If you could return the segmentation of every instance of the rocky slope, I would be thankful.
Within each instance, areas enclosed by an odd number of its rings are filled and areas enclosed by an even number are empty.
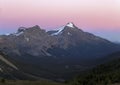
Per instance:
[[[60,27],[59,29],[50,31],[46,31],[42,29],[38,26],[37,25],[29,28],[21,27],[20,27],[16,33],[13,33],[9,35],[1,35],[0,38],[0,51],[4,52],[9,58],[13,59],[18,62],[19,62],[20,68],[24,70],[24,72],[34,75],[38,77],[52,78],[53,79],[69,78],[79,71],[87,69],[99,63],[100,62],[96,62],[96,58],[97,59],[103,58],[101,57],[117,51],[120,50],[120,46],[109,41],[100,37],[94,35],[90,33],[84,31],[80,29],[72,23],[69,23],[64,26]]]

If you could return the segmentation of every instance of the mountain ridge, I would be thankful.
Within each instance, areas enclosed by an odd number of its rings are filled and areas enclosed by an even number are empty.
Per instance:
[[[13,59],[18,62],[20,62],[20,67],[22,63],[25,66],[21,67],[25,72],[26,72],[36,76],[37,77],[49,78],[54,80],[55,79],[68,79],[72,77],[73,75],[82,70],[82,71],[86,69],[90,68],[99,63],[100,62],[96,62],[97,59],[100,59],[109,54],[120,50],[120,46],[109,41],[103,38],[99,37],[87,32],[84,32],[84,31],[80,29],[72,23],[69,23],[63,27],[62,30],[59,31],[57,30],[53,32],[54,31],[46,31],[42,29],[37,25],[32,27],[27,28],[25,27],[20,27],[16,33],[13,33],[9,35],[1,35],[0,38],[0,51],[4,52],[9,58]],[[51,35],[54,33],[56,33],[55,35]]]
[[[4,43],[8,44],[8,45],[9,47],[14,49],[18,55],[20,50],[22,51],[24,51],[20,49],[18,49],[23,47],[24,49],[26,48],[27,50],[25,51],[29,54],[30,53],[32,53],[34,57],[35,56],[39,56],[41,54],[42,54],[41,56],[50,56],[55,54],[50,54],[49,51],[54,48],[59,48],[58,51],[60,50],[60,49],[64,51],[68,49],[71,50],[73,47],[73,49],[85,47],[83,48],[87,50],[91,49],[92,46],[97,46],[97,47],[93,47],[96,48],[97,50],[103,47],[99,47],[101,46],[105,46],[105,48],[110,48],[114,46],[115,46],[117,50],[117,47],[118,45],[109,41],[106,39],[96,36],[95,35],[84,31],[80,29],[72,23],[68,23],[64,26],[62,26],[62,29],[55,30],[51,31],[47,31],[47,32],[39,27],[40,26],[36,25],[32,27],[27,28],[25,27],[20,27],[17,32],[6,36],[5,35],[1,36],[0,37],[0,44],[4,46],[2,46],[0,47],[2,50],[6,50],[4,49],[8,47],[4,47],[5,44]],[[9,45],[10,42],[12,44],[10,45]],[[80,50],[82,51],[82,49],[77,49]],[[51,32],[55,31],[54,32],[54,33]],[[14,48],[15,48],[17,49],[15,50]],[[28,49],[29,52],[27,52]],[[33,50],[36,50],[36,53],[35,51]],[[77,55],[79,53],[78,51]],[[39,49],[39,52],[37,52],[38,51]],[[7,43],[8,41],[9,43]],[[30,49],[31,47],[31,51]],[[56,54],[55,56],[57,56]],[[19,43],[20,42],[22,43]]]

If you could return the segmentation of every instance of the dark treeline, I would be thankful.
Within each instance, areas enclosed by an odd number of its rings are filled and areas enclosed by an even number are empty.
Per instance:
[[[108,63],[100,65],[93,69],[88,72],[86,72],[80,75],[76,78],[74,80],[72,83],[74,84],[72,85],[108,85],[116,83],[120,83],[120,59],[118,59],[113,61],[112,61]]]

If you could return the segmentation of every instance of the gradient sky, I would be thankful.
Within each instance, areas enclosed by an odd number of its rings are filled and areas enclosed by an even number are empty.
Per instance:
[[[0,0],[0,34],[14,32],[21,26],[30,27],[30,26],[39,25],[41,28],[49,30],[50,29],[56,29],[56,28],[66,24],[66,23],[71,22],[72,22],[77,26],[82,29],[86,31],[91,32],[95,34],[103,37],[113,41],[120,41],[120,0]]]

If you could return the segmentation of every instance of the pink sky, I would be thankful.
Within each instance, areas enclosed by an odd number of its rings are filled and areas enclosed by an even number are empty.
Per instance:
[[[76,24],[76,25],[84,30],[89,31],[95,33],[104,37],[108,37],[111,36],[109,39],[116,41],[120,40],[120,38],[118,38],[118,35],[120,31],[120,0],[0,0],[0,33],[4,32],[3,33],[15,31],[18,27],[23,26],[28,26],[26,27],[32,26],[37,24],[40,25],[41,28],[48,29],[54,29],[63,25],[67,23],[68,22],[72,22]],[[106,35],[103,33],[107,33]]]

